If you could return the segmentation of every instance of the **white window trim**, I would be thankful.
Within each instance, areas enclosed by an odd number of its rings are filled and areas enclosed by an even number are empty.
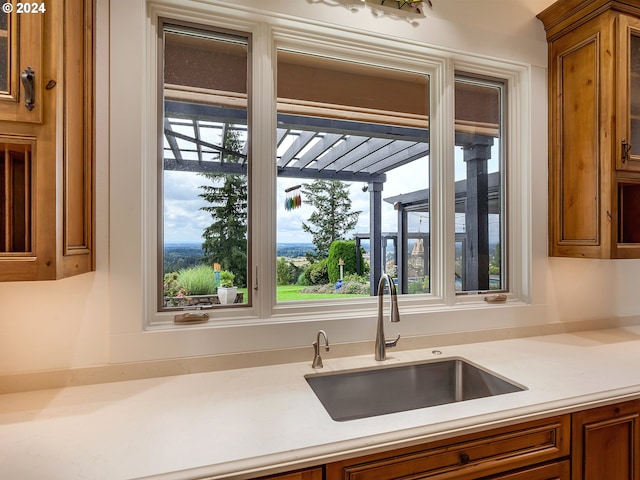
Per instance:
[[[432,250],[444,253],[432,259],[432,277],[437,279],[429,296],[403,296],[400,300],[402,322],[393,328],[405,337],[514,326],[514,318],[519,317],[518,325],[536,324],[541,310],[528,305],[532,303],[531,187],[530,69],[526,65],[449,51],[407,40],[400,47],[383,36],[321,26],[317,23],[251,10],[171,0],[147,2],[111,2],[111,31],[135,32],[138,38],[111,38],[110,159],[111,182],[110,215],[110,271],[111,359],[113,363],[290,348],[309,345],[319,327],[327,330],[336,344],[371,340],[375,333],[376,300],[371,298],[322,304],[316,308],[272,301],[275,297],[275,177],[272,182],[251,182],[252,198],[271,198],[273,202],[256,202],[252,208],[254,230],[270,231],[271,241],[252,246],[260,295],[255,295],[251,308],[211,310],[212,322],[196,326],[178,327],[169,322],[173,314],[157,312],[157,210],[157,157],[158,73],[157,28],[159,16],[252,33],[254,39],[252,63],[254,79],[252,90],[252,121],[268,128],[254,129],[252,159],[255,179],[273,177],[270,152],[275,152],[274,138],[276,105],[273,66],[277,47],[376,63],[384,53],[384,65],[430,74],[431,99],[430,108],[432,217],[434,226],[443,225],[442,231],[432,230]],[[489,307],[480,295],[457,295],[445,286],[446,278],[453,278],[454,258],[454,223],[439,220],[454,217],[453,146],[454,131],[453,84],[455,70],[494,76],[508,81],[508,170],[509,304]],[[121,188],[140,192],[136,203],[116,192]]]

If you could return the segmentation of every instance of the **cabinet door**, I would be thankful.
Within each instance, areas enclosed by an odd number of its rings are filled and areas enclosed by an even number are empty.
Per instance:
[[[640,244],[640,179],[636,178],[628,178],[624,176],[619,176],[617,184],[617,217],[618,221],[617,244],[617,253],[616,257],[621,258],[629,257],[633,258],[637,258],[635,252]],[[631,250],[632,255],[626,255],[626,250]]]
[[[492,480],[570,480],[570,462],[568,460],[547,465],[539,466],[513,473],[509,473],[493,478],[492,476]]]
[[[17,0],[2,0],[4,5],[13,5],[14,13],[6,13],[0,10],[0,120],[41,123],[42,119],[43,94],[45,82],[42,59],[43,29],[44,13],[19,14],[15,12]],[[25,75],[25,84],[21,78]]]
[[[617,170],[634,171],[640,171],[640,20],[622,14],[618,19],[618,34],[617,38],[618,64],[617,74],[619,87],[617,91],[617,106],[619,122],[618,143],[616,151],[616,166]]]
[[[572,462],[572,480],[640,480],[640,452],[639,448],[640,432],[640,401],[633,401],[579,412],[573,415]]]
[[[614,102],[607,90],[613,83],[613,61],[610,52],[613,47],[611,23],[608,18],[603,16],[590,21],[553,42],[550,50],[549,85],[551,98],[550,109],[550,162],[549,166],[550,208],[549,214],[550,252],[551,256],[606,257],[611,237],[601,227],[610,223],[605,214],[610,194],[607,171],[614,168],[602,159],[610,159],[610,126],[602,123],[601,118],[610,118],[613,114]]]

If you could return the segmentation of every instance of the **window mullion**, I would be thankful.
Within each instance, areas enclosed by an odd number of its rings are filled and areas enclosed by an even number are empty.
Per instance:
[[[432,139],[431,143],[432,165],[431,177],[432,203],[432,261],[432,296],[441,298],[447,306],[455,304],[455,295],[453,279],[455,275],[455,228],[454,139],[455,135],[454,128],[454,63],[447,60],[432,78],[431,98],[438,98],[438,108],[433,109],[430,123]]]
[[[275,84],[276,56],[270,26],[263,24],[256,29],[252,46],[252,77],[251,92],[253,133],[250,142],[253,172],[252,195],[251,227],[252,251],[254,255],[250,262],[253,275],[252,290],[258,316],[263,319],[269,317],[275,300],[275,261],[276,223],[275,214],[277,197],[274,166],[276,118]]]

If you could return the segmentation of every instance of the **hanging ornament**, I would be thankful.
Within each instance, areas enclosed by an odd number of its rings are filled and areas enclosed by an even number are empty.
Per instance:
[[[302,198],[299,192],[296,191],[301,188],[301,185],[298,185],[285,189],[285,193],[287,193],[285,200],[285,210],[289,211],[301,207],[302,203]],[[291,193],[295,192],[297,193]]]

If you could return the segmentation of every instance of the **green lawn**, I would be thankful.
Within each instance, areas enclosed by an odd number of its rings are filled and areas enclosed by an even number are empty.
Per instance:
[[[299,293],[305,287],[296,285],[277,286],[277,301],[288,301],[311,300],[330,298],[360,297],[365,295],[353,294],[327,294]]]

